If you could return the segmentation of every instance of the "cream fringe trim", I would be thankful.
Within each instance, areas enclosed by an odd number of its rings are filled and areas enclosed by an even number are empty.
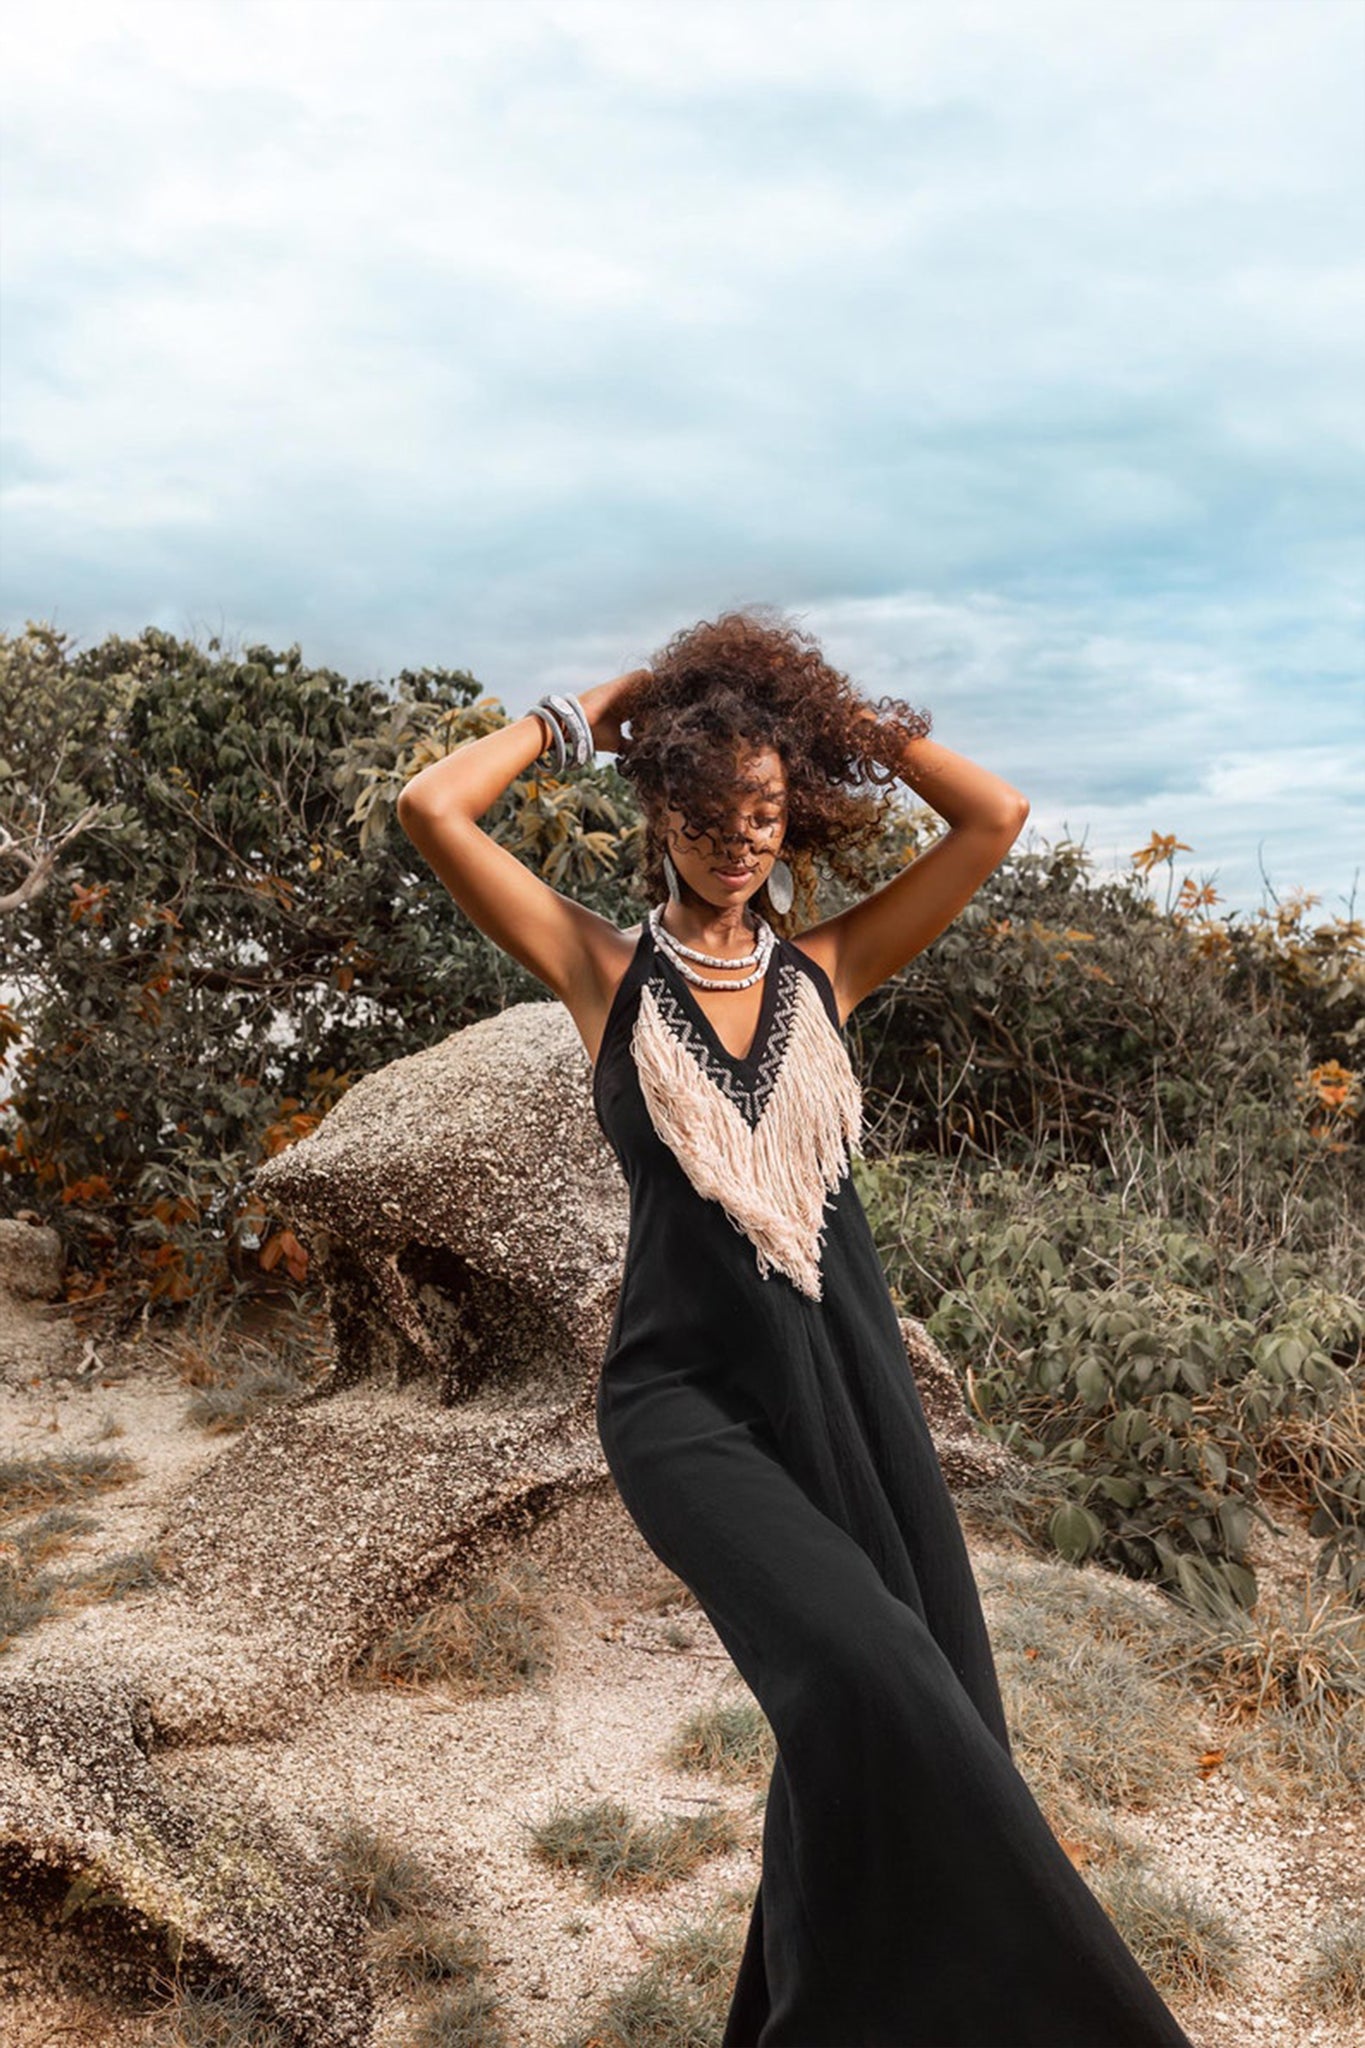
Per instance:
[[[820,1263],[827,1195],[838,1185],[847,1164],[846,1150],[860,1150],[862,1095],[845,1046],[809,977],[798,971],[796,993],[778,1075],[754,1128],[663,1017],[648,981],[642,982],[631,1044],[646,1104],[657,1135],[671,1148],[699,1195],[720,1202],[730,1222],[753,1242],[762,1278],[775,1266],[812,1299],[822,1298]]]

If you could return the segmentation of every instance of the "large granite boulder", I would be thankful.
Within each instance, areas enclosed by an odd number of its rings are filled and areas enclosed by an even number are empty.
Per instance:
[[[222,1455],[169,1498],[160,1537],[171,1571],[166,1581],[119,1602],[100,1604],[16,1638],[6,1668],[44,1682],[72,1682],[114,1669],[136,1686],[158,1740],[191,1745],[282,1734],[340,1686],[376,1639],[438,1598],[450,1597],[488,1565],[509,1554],[546,1514],[609,1481],[592,1417],[567,1402],[518,1403],[491,1387],[453,1410],[438,1404],[433,1389],[345,1388],[324,1402],[277,1409],[254,1419]],[[905,1317],[900,1324],[946,1477],[959,1491],[998,1478],[1014,1463],[1010,1453],[978,1434],[966,1413],[955,1375],[918,1324]]]
[[[610,1330],[624,1249],[628,1207],[624,1179],[591,1109],[591,1068],[572,1019],[562,1003],[521,1003],[362,1079],[341,1099],[312,1134],[255,1169],[254,1188],[306,1244],[324,1283],[337,1344],[336,1386],[375,1376],[399,1384],[417,1374],[431,1374],[448,1404],[488,1384],[538,1400],[551,1391],[586,1407]]]
[[[159,1976],[231,1983],[250,1993],[302,2048],[358,2048],[370,2039],[373,1990],[364,1964],[364,1918],[322,1861],[267,1813],[244,1802],[240,1788],[220,1794],[204,1775],[192,1788],[168,1783],[157,1767],[146,1704],[124,1679],[88,1677],[68,1683],[0,1677],[0,1868],[4,1881],[0,1921],[36,1924],[48,1946],[74,1939],[80,1975],[115,1994],[148,1993]]]

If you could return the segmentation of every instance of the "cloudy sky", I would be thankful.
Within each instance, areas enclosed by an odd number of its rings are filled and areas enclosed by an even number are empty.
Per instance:
[[[470,668],[510,708],[635,667],[678,626],[748,601],[784,606],[863,687],[931,710],[938,740],[989,765],[1030,795],[1030,834],[1083,839],[1105,869],[1160,830],[1192,844],[1176,872],[1214,881],[1229,909],[1312,889],[1324,915],[1365,912],[1365,0],[870,0],[625,0],[172,0],[42,0],[6,26],[0,242],[0,626],[47,618],[87,643],[149,624],[235,648],[260,639],[358,676],[431,663]]]

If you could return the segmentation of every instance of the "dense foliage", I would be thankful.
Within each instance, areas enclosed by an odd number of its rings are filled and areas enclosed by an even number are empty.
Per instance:
[[[1211,914],[1212,893],[1186,884],[1169,910],[1154,903],[1143,873],[1171,858],[1175,842],[1154,836],[1127,874],[1095,877],[1083,849],[1066,840],[1037,851],[1020,845],[932,946],[861,1005],[851,1021],[866,1085],[891,1111],[900,1143],[1000,1160],[1104,1159],[1114,1125],[1129,1115],[1171,1145],[1189,1142],[1216,1115],[1246,1111],[1279,1166],[1289,1166],[1310,1126],[1327,1147],[1362,1143],[1360,1066],[1365,1065],[1365,922],[1340,919],[1311,924],[1312,898],[1220,921]]]
[[[174,1303],[221,1274],[233,1231],[254,1239],[265,1220],[235,1200],[245,1167],[310,1128],[355,1077],[543,988],[464,918],[389,818],[397,786],[427,760],[503,721],[504,714],[465,672],[403,672],[391,686],[349,680],[257,646],[232,659],[152,631],[72,655],[61,635],[33,626],[19,639],[0,639],[0,821],[20,888],[46,863],[48,873],[0,922],[0,983],[10,992],[0,1021],[16,1046],[1,1163],[6,1204],[56,1219],[70,1242],[74,1285],[87,1291],[117,1283]],[[589,901],[613,868],[620,823],[604,773],[578,779],[571,795],[519,781],[487,818],[487,828]],[[285,1232],[267,1233],[266,1258],[287,1257],[302,1278],[303,1254]]]
[[[1253,1603],[1256,1585],[1244,1559],[1252,1520],[1277,1499],[1312,1522],[1321,1574],[1335,1571],[1351,1596],[1365,1594],[1365,1404],[1360,1372],[1365,1331],[1365,1234],[1315,1228],[1312,1206],[1289,1189],[1290,1242],[1225,1206],[1230,1161],[1208,1146],[1163,1163],[1141,1160],[1135,1139],[1123,1181],[1080,1164],[1029,1177],[1015,1169],[971,1166],[950,1174],[915,1155],[866,1168],[863,1188],[898,1293],[962,1370],[972,1407],[986,1430],[1035,1464],[1018,1505],[1027,1532],[1074,1560],[1093,1554],[1133,1575],[1175,1585],[1194,1604]]]

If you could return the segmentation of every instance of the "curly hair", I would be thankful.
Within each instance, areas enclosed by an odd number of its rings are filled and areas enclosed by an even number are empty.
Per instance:
[[[815,638],[789,622],[773,607],[747,607],[676,633],[623,693],[618,709],[632,730],[623,736],[616,765],[635,790],[645,817],[645,850],[637,879],[652,903],[666,895],[663,865],[665,817],[670,806],[683,812],[689,832],[700,834],[720,819],[737,785],[735,755],[739,746],[775,748],[788,776],[787,823],[781,852],[791,868],[801,915],[815,911],[817,859],[861,893],[875,884],[874,850],[883,836],[895,775],[885,761],[897,759],[906,740],[928,734],[931,718],[893,697],[866,700],[826,661]],[[786,922],[770,908],[765,884],[754,901],[777,929]]]

